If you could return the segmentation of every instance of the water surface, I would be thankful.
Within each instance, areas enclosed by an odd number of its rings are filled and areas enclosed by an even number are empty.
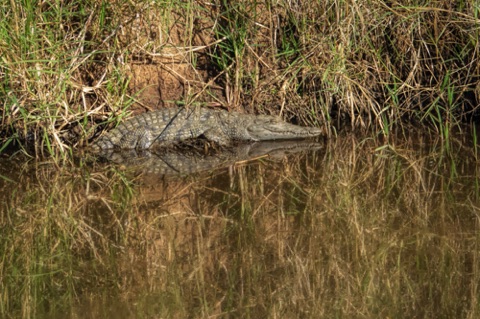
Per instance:
[[[382,140],[348,135],[322,142],[322,148],[284,152],[235,161],[197,171],[167,175],[135,165],[79,157],[61,164],[22,157],[1,159],[0,272],[0,314],[7,318],[208,318],[212,317],[273,318],[453,318],[476,318],[479,314],[480,251],[479,224],[479,168],[474,146],[467,136],[459,135],[446,142],[436,138],[411,134]]]

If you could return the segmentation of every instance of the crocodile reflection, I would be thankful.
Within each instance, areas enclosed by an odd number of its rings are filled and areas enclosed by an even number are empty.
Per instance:
[[[101,158],[105,159],[114,163],[123,165],[129,168],[146,173],[158,175],[185,175],[227,167],[236,163],[254,160],[263,157],[267,157],[279,159],[289,155],[304,152],[318,150],[322,148],[323,144],[319,142],[299,140],[287,140],[283,141],[266,141],[247,143],[243,143],[215,150],[211,149],[204,149],[192,147],[170,148],[161,148],[145,150],[104,150],[98,154]]]

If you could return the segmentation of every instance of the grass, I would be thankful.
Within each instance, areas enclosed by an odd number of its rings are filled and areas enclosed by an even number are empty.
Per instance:
[[[371,126],[388,135],[394,129],[413,122],[446,136],[449,129],[477,118],[478,94],[479,54],[478,3],[465,1],[456,5],[437,1],[411,1],[387,5],[381,1],[358,2],[332,0],[320,2],[293,3],[282,1],[276,3],[248,0],[233,3],[221,1],[211,3],[167,1],[150,3],[118,1],[114,4],[102,1],[39,4],[28,0],[0,4],[0,47],[2,58],[0,65],[0,96],[2,103],[2,120],[0,127],[2,150],[7,146],[33,148],[30,153],[56,155],[65,154],[92,141],[102,129],[109,128],[132,110],[141,111],[154,109],[160,104],[169,105],[169,101],[215,104],[228,108],[243,108],[248,112],[277,114],[294,123],[323,126],[330,135],[346,125],[356,128]],[[150,84],[136,86],[138,73],[131,73],[138,64],[161,72],[165,87],[159,86],[161,100],[144,102]],[[154,90],[157,82],[150,78]]]

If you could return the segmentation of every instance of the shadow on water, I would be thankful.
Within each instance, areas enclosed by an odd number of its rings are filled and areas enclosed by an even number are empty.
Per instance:
[[[472,142],[461,135],[447,144],[438,139],[413,135],[385,141],[347,136],[324,142],[313,150],[268,146],[247,147],[211,157],[188,154],[174,155],[168,152],[141,153],[135,159],[128,155],[111,155],[106,163],[80,160],[62,165],[19,158],[3,159],[0,165],[1,204],[0,227],[0,313],[2,317],[45,318],[178,318],[233,317],[256,318],[370,318],[374,317],[417,318],[476,318],[479,314],[480,256],[478,166]],[[169,174],[159,161],[166,163],[180,174]],[[191,161],[202,164],[193,171]],[[179,168],[171,163],[190,163]]]

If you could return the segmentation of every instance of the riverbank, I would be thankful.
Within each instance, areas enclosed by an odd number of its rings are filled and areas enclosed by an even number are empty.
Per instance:
[[[451,128],[473,121],[477,117],[480,96],[479,7],[471,3],[454,4],[431,1],[421,6],[412,1],[402,4],[379,1],[341,2],[331,0],[309,3],[246,1],[235,2],[167,1],[152,3],[123,1],[105,2],[100,1],[43,3],[28,0],[0,6],[0,47],[2,52],[0,66],[0,99],[3,103],[0,130],[1,152],[10,147],[33,147],[32,153],[62,154],[89,144],[104,130],[111,128],[129,115],[175,105],[204,105],[249,113],[278,115],[295,124],[324,127],[328,135],[334,135],[345,126],[357,130],[372,127],[385,135],[406,123],[424,127],[448,138]]]

